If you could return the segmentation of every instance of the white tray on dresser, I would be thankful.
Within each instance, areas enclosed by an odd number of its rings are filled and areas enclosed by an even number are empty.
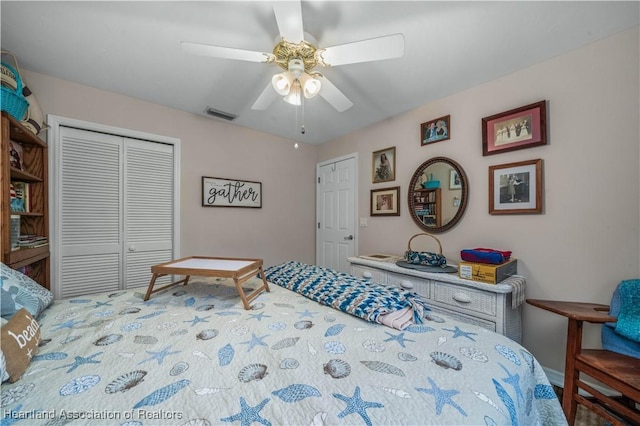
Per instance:
[[[349,257],[350,273],[355,276],[369,279],[380,284],[398,286],[419,294],[426,301],[433,311],[443,313],[467,323],[471,323],[504,335],[519,343],[522,337],[521,316],[521,304],[523,299],[525,282],[523,276],[513,276],[495,285],[487,284],[459,278],[456,274],[423,272],[397,266],[393,258],[386,262],[358,257]],[[516,298],[515,293],[523,295]]]

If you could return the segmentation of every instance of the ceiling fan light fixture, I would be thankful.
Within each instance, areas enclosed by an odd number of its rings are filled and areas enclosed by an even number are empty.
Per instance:
[[[292,105],[299,106],[302,104],[302,89],[299,80],[295,80],[288,94],[282,98],[284,101]]]
[[[318,94],[321,88],[321,84],[320,80],[315,79],[308,74],[304,74],[300,79],[300,83],[303,91],[304,96],[309,99],[312,98]]]
[[[290,73],[288,71],[276,74],[272,77],[272,84],[274,89],[279,95],[284,96],[289,94],[293,83],[293,79]]]

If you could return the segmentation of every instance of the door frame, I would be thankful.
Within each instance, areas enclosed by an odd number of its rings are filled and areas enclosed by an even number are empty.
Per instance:
[[[180,258],[180,169],[181,159],[180,154],[181,140],[176,138],[112,126],[60,116],[47,114],[47,123],[49,127],[47,132],[48,138],[49,197],[50,263],[50,287],[56,296],[60,289],[58,282],[60,271],[60,238],[56,224],[59,220],[58,213],[59,206],[57,194],[59,194],[59,183],[61,178],[59,168],[55,166],[60,163],[60,126],[75,128],[92,132],[111,134],[120,137],[144,140],[151,142],[173,145],[174,149],[174,192],[175,200],[173,212],[174,221],[173,234],[173,246],[174,258]]]
[[[316,259],[316,264],[320,263],[318,248],[319,233],[320,231],[317,225],[320,219],[321,205],[321,198],[318,189],[318,180],[320,177],[320,169],[325,166],[352,158],[354,159],[354,192],[353,196],[354,228],[353,233],[355,241],[354,248],[355,252],[353,256],[357,255],[359,246],[358,223],[358,206],[359,202],[358,197],[359,191],[358,189],[359,185],[358,172],[359,168],[358,155],[357,151],[342,156],[322,161],[316,164],[316,212],[315,221],[316,239],[315,243]]]

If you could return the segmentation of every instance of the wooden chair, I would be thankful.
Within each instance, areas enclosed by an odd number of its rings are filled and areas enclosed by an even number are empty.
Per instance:
[[[581,404],[602,417],[614,425],[640,425],[640,410],[636,404],[640,404],[640,359],[606,350],[582,349],[583,322],[604,324],[610,322],[616,322],[616,318],[609,316],[609,306],[598,304],[527,299],[527,303],[542,309],[567,317],[568,323],[564,384],[562,406],[569,425],[573,425],[576,417],[577,404]],[[580,374],[587,375],[617,392],[622,396],[609,396],[595,389],[583,380]],[[586,392],[589,396],[579,395],[579,390]]]

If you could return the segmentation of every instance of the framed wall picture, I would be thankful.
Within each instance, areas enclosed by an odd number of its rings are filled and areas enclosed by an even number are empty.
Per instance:
[[[395,157],[396,147],[391,147],[373,152],[372,157],[372,182],[377,183],[391,181],[395,180]]]
[[[456,170],[452,169],[450,169],[450,176],[449,189],[460,189],[462,188],[462,184],[461,179],[459,175]]]
[[[262,186],[261,182],[256,182],[213,177],[208,177],[202,176],[202,207],[235,207],[258,208],[262,208]]]
[[[370,216],[400,216],[400,206],[399,202],[400,192],[400,186],[394,187],[375,189],[371,190],[371,201]]]
[[[542,159],[524,161],[499,165],[489,166],[489,213],[493,215],[506,214],[538,214],[542,212]]]
[[[546,107],[545,100],[490,116],[482,119],[482,134],[483,156],[533,147],[547,144]]]
[[[422,123],[420,127],[421,141],[421,146],[427,145],[431,143],[443,141],[450,139],[451,130],[450,115],[447,115],[433,120]]]

